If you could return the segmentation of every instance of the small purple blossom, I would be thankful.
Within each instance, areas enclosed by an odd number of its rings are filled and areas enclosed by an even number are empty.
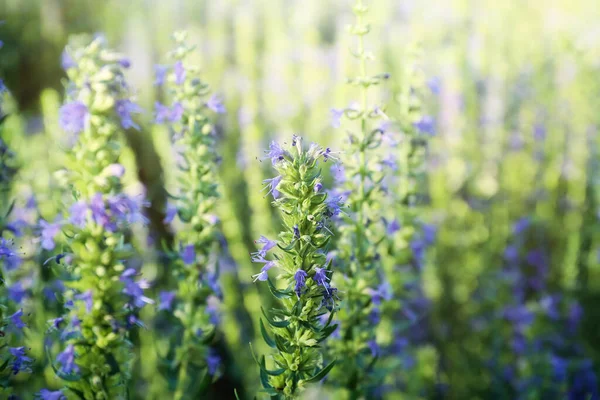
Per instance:
[[[23,311],[21,308],[9,317],[11,323],[18,329],[23,329],[26,325],[21,319],[23,315]]]
[[[294,275],[294,280],[296,281],[295,288],[295,292],[299,298],[305,285],[307,274],[304,270],[300,269],[299,268]]]
[[[180,121],[183,115],[184,111],[183,105],[178,102],[174,104],[172,108],[170,108],[158,102],[155,102],[155,123],[159,124],[167,122],[175,123]]]
[[[77,65],[74,60],[66,49],[62,52],[61,59],[61,65],[63,69],[63,70],[67,71],[68,69],[76,67]]]
[[[220,356],[216,353],[214,349],[209,349],[208,356],[207,354],[206,362],[208,370],[209,375],[215,375],[220,365],[221,361],[221,360]]]
[[[140,106],[128,99],[123,99],[116,102],[116,112],[119,117],[121,121],[121,125],[124,129],[128,129],[133,128],[139,131],[140,127],[132,120],[132,114],[142,113],[142,109]]]
[[[86,311],[88,313],[90,313],[92,309],[93,305],[93,295],[91,290],[87,291],[74,296],[75,301],[76,300],[83,301],[85,305]]]
[[[41,234],[41,245],[43,249],[48,250],[52,250],[55,248],[55,244],[54,240],[59,233],[61,232],[61,228],[59,223],[49,223],[44,220],[40,220]]]
[[[75,202],[70,208],[69,217],[68,221],[72,224],[80,228],[84,227],[86,222],[88,207],[86,203],[82,201]]]
[[[341,124],[341,120],[344,114],[345,110],[332,108],[330,111],[331,115],[331,126],[334,128],[340,128]]]
[[[285,152],[281,147],[276,141],[272,141],[269,146],[269,150],[265,151],[266,153],[266,158],[270,158],[272,162],[273,165],[276,165],[276,163],[283,160],[284,158]]]
[[[78,134],[84,130],[85,128],[89,113],[85,104],[79,101],[74,101],[61,106],[59,113],[59,122],[63,130],[74,135]]]
[[[266,184],[265,189],[269,189],[266,195],[271,194],[272,194],[274,199],[278,198],[280,193],[277,189],[277,187],[281,181],[283,177],[279,175],[275,177],[270,179],[265,179],[262,183]]]
[[[413,125],[419,132],[430,135],[434,135],[435,133],[435,120],[430,116],[423,116],[420,120],[414,123]]]
[[[30,372],[30,365],[33,360],[27,356],[26,357],[25,351],[25,347],[18,347],[14,348],[12,346],[9,350],[13,358],[12,365],[12,371],[15,376],[22,371],[26,372]]]
[[[255,254],[252,258],[252,262],[262,263],[265,264],[261,269],[261,272],[252,276],[254,282],[258,281],[266,281],[268,278],[268,272],[272,267],[276,266],[276,262],[273,260],[266,260],[263,256],[259,254]]]
[[[61,390],[53,391],[51,391],[47,389],[41,389],[38,395],[38,397],[42,400],[66,400],[66,397]]]
[[[7,289],[7,293],[10,300],[17,304],[20,304],[27,295],[27,290],[25,289],[20,281],[19,281],[14,284],[8,287]]]
[[[324,268],[314,267],[315,274],[312,278],[318,285],[323,286],[327,291],[329,286],[329,285],[327,281],[331,279],[327,276],[327,270]]]
[[[68,374],[77,373],[79,372],[79,368],[75,362],[75,349],[73,344],[69,344],[63,352],[59,353],[56,359],[56,363],[61,364],[61,369],[64,373]]]
[[[194,245],[186,245],[182,250],[180,254],[180,256],[185,265],[191,265],[195,263],[196,259],[196,253]]]
[[[323,187],[322,183],[321,182],[317,182],[317,184],[316,182],[313,189],[314,191],[314,193],[319,193]]]
[[[277,242],[269,239],[262,235],[259,239],[254,242],[257,244],[262,244],[263,246],[258,252],[254,253],[253,254],[259,255],[263,257],[266,256],[267,252],[274,248],[277,244]]]
[[[332,160],[337,161],[340,159],[336,156],[335,155],[340,153],[338,152],[334,152],[328,147],[320,152],[323,158],[324,162],[326,162],[331,159]]]
[[[372,358],[373,357],[376,357],[379,353],[379,347],[376,341],[374,340],[369,340],[367,344],[369,349],[370,349]]]
[[[155,76],[156,76],[154,84],[157,86],[161,86],[165,83],[166,73],[167,73],[169,68],[166,66],[159,65],[155,65],[154,68],[155,72]]]
[[[185,81],[186,76],[186,72],[184,67],[182,61],[177,61],[174,66],[175,82],[178,85],[182,85]]]
[[[128,69],[131,67],[131,63],[129,59],[125,58],[123,58],[118,61],[118,62],[122,68]]]
[[[123,281],[125,285],[123,289],[124,294],[130,297],[131,301],[131,305],[137,308],[142,308],[146,304],[152,304],[155,302],[153,300],[144,295],[144,290],[150,288],[150,284],[146,280],[142,279],[138,281],[134,281],[130,276],[125,276],[125,272],[121,277],[121,281]]]
[[[171,311],[173,307],[176,296],[176,293],[173,291],[161,291],[159,294],[159,301],[158,308],[157,306],[158,311],[164,310],[165,311]]]
[[[222,101],[219,96],[213,95],[212,95],[207,102],[206,105],[209,109],[216,113],[220,113],[221,114],[226,112],[225,106],[223,105]]]
[[[167,204],[165,215],[165,218],[163,219],[163,223],[168,224],[170,224],[174,219],[178,212],[178,211],[177,207],[171,204]]]
[[[401,226],[398,220],[397,219],[393,219],[391,222],[387,223],[386,224],[386,231],[387,235],[392,235],[399,231],[401,228]]]

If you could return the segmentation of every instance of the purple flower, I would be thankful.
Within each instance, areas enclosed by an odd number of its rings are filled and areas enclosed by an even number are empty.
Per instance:
[[[386,231],[387,235],[392,235],[399,231],[401,228],[399,221],[397,219],[393,219],[388,225],[386,222]]]
[[[220,367],[221,360],[220,356],[212,349],[209,349],[208,356],[207,354],[206,362],[208,370],[209,375],[213,375],[217,372],[219,365]]]
[[[154,67],[156,76],[154,84],[158,86],[162,86],[164,83],[167,71],[168,71],[168,66],[156,65]]]
[[[294,225],[293,230],[294,237],[297,239],[299,239],[301,235],[298,225]]]
[[[27,292],[24,288],[21,282],[19,281],[7,288],[7,293],[10,300],[18,304],[20,304],[25,297],[27,296]]]
[[[254,283],[257,280],[262,281],[266,281],[268,278],[268,272],[272,267],[276,266],[276,262],[272,260],[266,260],[263,256],[259,254],[255,254],[252,258],[252,262],[256,262],[266,264],[261,268],[261,272],[252,276]]]
[[[163,223],[168,224],[170,224],[174,219],[178,212],[177,207],[171,204],[167,204],[165,215],[165,218],[163,219]]]
[[[78,134],[84,130],[88,116],[88,110],[85,104],[79,101],[74,101],[63,105],[60,109],[59,122],[63,130],[74,135]]]
[[[541,124],[536,124],[534,127],[534,136],[535,140],[540,141],[544,140],[546,136],[546,131],[545,127]]]
[[[59,317],[54,319],[53,319],[49,321],[53,329],[58,329],[61,323],[64,322],[64,318],[63,317]]]
[[[125,169],[122,165],[117,163],[114,163],[109,165],[104,169],[103,173],[109,176],[121,178],[124,174],[125,173]]]
[[[379,347],[375,340],[369,340],[367,344],[371,352],[371,356],[374,357],[375,357],[378,355],[379,351]]]
[[[195,263],[196,259],[196,254],[194,245],[186,245],[182,250],[180,254],[180,256],[185,265],[191,265]]]
[[[41,245],[43,249],[48,250],[52,250],[55,248],[55,244],[54,240],[56,236],[60,233],[61,229],[59,223],[49,223],[44,220],[40,220],[41,234]]]
[[[124,129],[128,129],[133,128],[139,131],[140,127],[132,120],[132,114],[141,113],[142,111],[141,107],[135,103],[128,99],[123,99],[116,102],[116,112],[119,117],[121,121],[121,125]]]
[[[63,70],[67,71],[68,69],[76,67],[77,65],[69,53],[65,49],[62,53],[61,58],[61,65],[63,69]]]
[[[74,296],[74,300],[79,300],[84,302],[87,314],[88,312],[89,314],[92,310],[93,304],[93,297],[92,292],[93,291],[89,290],[87,291]]]
[[[174,66],[175,82],[177,85],[181,85],[185,82],[186,72],[182,62],[178,61],[179,62],[176,62]]]
[[[321,182],[317,182],[317,184],[316,182],[313,189],[314,191],[314,193],[319,193],[321,190],[323,186]]]
[[[261,244],[264,246],[257,252],[252,254],[255,255],[259,255],[263,257],[266,256],[267,252],[269,251],[277,245],[277,241],[272,241],[265,237],[265,236],[261,235],[259,239],[254,242],[257,244]]]
[[[206,106],[214,112],[217,113],[225,113],[226,111],[225,107],[222,102],[222,101],[218,96],[214,95],[212,95],[209,99],[206,104]]]
[[[320,152],[323,158],[324,162],[326,162],[330,159],[336,161],[340,160],[335,156],[335,154],[339,154],[339,152],[332,152],[330,148],[328,147]]]
[[[307,274],[304,270],[300,269],[294,274],[294,278],[296,282],[295,287],[295,292],[299,298],[305,285],[305,281],[307,276]]]
[[[118,62],[121,66],[122,67],[126,69],[130,68],[131,64],[130,60],[126,58],[122,58],[124,59],[120,59]]]
[[[266,154],[266,158],[271,158],[272,163],[274,166],[278,162],[283,160],[284,158],[285,152],[276,141],[272,141],[269,146],[269,150],[265,151]]]
[[[435,121],[432,117],[428,116],[423,116],[420,120],[414,123],[413,125],[419,132],[424,133],[430,135],[434,135],[435,133]]]
[[[266,179],[262,182],[267,185],[264,187],[269,189],[266,195],[271,194],[272,194],[274,199],[278,199],[280,192],[276,189],[278,185],[281,181],[283,177],[279,175],[275,177],[270,179]]]
[[[338,301],[337,292],[337,288],[331,287],[325,290],[324,290],[322,294],[323,296],[321,304],[321,306],[326,306],[324,307],[328,310],[332,312],[335,307],[335,303],[337,299]]]
[[[57,363],[61,364],[61,369],[64,373],[68,374],[77,373],[79,372],[79,368],[75,362],[75,350],[73,344],[69,344],[63,352],[59,353],[56,359]]]
[[[390,285],[388,282],[380,284],[376,290],[370,289],[370,293],[373,304],[379,306],[384,300],[388,301],[392,299],[392,293]]]
[[[513,234],[518,235],[522,233],[529,227],[530,223],[530,219],[528,217],[524,217],[520,219],[513,225]]]
[[[25,355],[25,347],[18,347],[14,348],[10,347],[9,350],[11,354],[14,358],[12,364],[12,370],[14,375],[17,375],[20,371],[30,372],[30,364],[33,360]]]
[[[20,309],[13,314],[9,317],[9,318],[12,324],[18,329],[23,329],[26,325],[22,320],[23,313],[22,309]]]
[[[330,217],[334,217],[338,215],[342,212],[342,200],[340,196],[336,196],[338,197],[332,197],[326,201],[327,209],[326,216]]]
[[[534,316],[532,312],[524,305],[519,305],[517,306],[512,306],[505,309],[503,314],[504,318],[514,324],[518,327],[522,327],[530,325],[534,321]]]
[[[66,397],[61,390],[53,391],[51,391],[47,389],[41,389],[39,393],[39,398],[42,400],[66,400]]]
[[[218,325],[220,321],[219,312],[219,302],[217,297],[215,296],[209,296],[207,299],[207,304],[206,311],[209,316],[209,320],[211,324],[216,325]]]
[[[341,125],[341,118],[343,117],[345,110],[332,108],[330,111],[331,115],[331,126],[335,128],[339,128]]]
[[[580,304],[576,302],[570,306],[567,319],[568,321],[569,329],[573,332],[576,330],[583,316],[583,309]]]
[[[438,77],[432,77],[427,81],[427,85],[432,93],[436,95],[439,95],[441,87],[441,79]]]
[[[72,224],[81,228],[85,226],[88,207],[86,203],[82,201],[75,202],[70,208],[69,217],[69,222]]]
[[[343,165],[336,164],[331,166],[331,173],[336,183],[339,184],[344,183],[346,180],[345,169]]]
[[[178,102],[174,104],[172,108],[170,108],[158,102],[155,102],[155,113],[156,115],[155,119],[155,123],[160,124],[166,121],[173,123],[179,122],[183,115],[184,109],[181,103]]]
[[[387,167],[394,171],[396,171],[398,170],[398,166],[397,162],[395,158],[391,153],[382,160],[382,164]]]
[[[327,291],[329,287],[329,285],[327,281],[331,279],[327,276],[327,270],[324,268],[314,267],[315,274],[312,278],[318,285],[323,286]]]
[[[142,308],[146,304],[152,304],[155,302],[153,300],[144,295],[144,290],[150,287],[149,283],[143,279],[136,282],[124,273],[121,277],[121,280],[125,283],[125,287],[123,289],[123,293],[130,296],[132,305],[137,308]]]
[[[170,122],[175,123],[179,122],[183,116],[184,112],[184,108],[182,104],[180,102],[176,102],[173,106],[171,110],[170,119],[169,117]]]

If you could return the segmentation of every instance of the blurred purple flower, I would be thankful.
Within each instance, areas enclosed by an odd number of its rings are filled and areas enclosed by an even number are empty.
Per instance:
[[[143,111],[141,107],[135,103],[128,99],[123,99],[116,102],[116,112],[119,117],[121,121],[121,125],[124,129],[128,129],[133,128],[139,131],[140,127],[132,120],[132,114],[140,113]]]
[[[59,122],[63,130],[72,134],[78,134],[84,130],[88,116],[88,110],[85,104],[79,101],[74,101],[61,106],[59,113]]]
[[[182,62],[178,61],[179,62],[176,62],[174,66],[175,82],[177,85],[181,85],[185,82],[186,72]]]
[[[225,113],[226,111],[225,107],[222,102],[222,101],[218,96],[214,95],[212,95],[209,99],[206,104],[206,106],[214,112],[217,113]]]
[[[56,363],[61,364],[61,369],[64,373],[68,374],[77,373],[79,372],[79,368],[75,362],[75,350],[73,344],[69,344],[63,352],[59,353],[56,359]]]

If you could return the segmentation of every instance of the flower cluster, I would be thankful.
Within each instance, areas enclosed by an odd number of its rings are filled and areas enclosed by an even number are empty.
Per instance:
[[[306,383],[317,382],[324,378],[334,365],[335,360],[323,368],[323,355],[319,345],[338,328],[331,322],[337,309],[337,289],[329,284],[332,277],[331,262],[327,256],[328,246],[332,235],[328,226],[330,218],[339,212],[337,202],[329,200],[323,189],[318,159],[326,161],[331,151],[312,144],[308,150],[303,150],[301,138],[294,136],[289,150],[273,141],[267,154],[279,176],[267,183],[275,198],[273,205],[279,209],[284,228],[275,241],[262,236],[257,242],[263,246],[252,255],[252,261],[263,265],[260,272],[254,276],[254,281],[267,281],[272,294],[279,300],[279,307],[262,311],[270,329],[270,334],[261,319],[261,332],[266,343],[276,351],[272,359],[275,369],[268,369],[264,355],[259,361],[261,380],[265,391],[271,395],[282,395],[286,398],[296,398]],[[268,277],[271,270],[277,273],[273,281]]]
[[[175,206],[167,212],[166,223],[171,223],[177,215],[181,223],[176,233],[171,270],[177,284],[177,292],[162,292],[160,309],[172,312],[177,318],[183,332],[181,341],[178,345],[174,362],[177,384],[174,398],[196,398],[206,387],[193,386],[190,378],[199,369],[205,376],[204,382],[209,382],[218,372],[220,361],[218,354],[210,348],[219,322],[218,305],[221,292],[218,283],[218,272],[216,262],[218,246],[218,221],[214,214],[216,202],[218,198],[216,142],[214,125],[211,121],[212,114],[225,112],[223,106],[217,96],[208,97],[211,88],[200,80],[199,70],[189,60],[194,47],[187,44],[186,33],[178,32],[173,35],[177,46],[170,54],[173,65],[157,67],[156,83],[166,88],[170,104],[166,105],[157,102],[155,106],[155,122],[168,125],[172,135],[175,149],[180,159],[177,177],[178,186],[173,196],[176,200]]]
[[[48,250],[62,248],[62,252],[51,259],[48,263],[58,266],[61,274],[66,275],[64,301],[67,314],[51,322],[50,332],[59,334],[63,348],[52,365],[58,375],[65,380],[68,389],[83,398],[106,399],[125,398],[132,360],[128,338],[130,329],[137,325],[139,308],[152,301],[143,294],[148,283],[137,278],[138,272],[127,264],[133,254],[129,231],[130,224],[145,221],[142,214],[143,200],[123,194],[122,187],[123,167],[118,163],[121,149],[117,135],[125,129],[138,128],[131,116],[141,109],[132,101],[123,73],[130,63],[120,55],[108,49],[103,37],[96,37],[90,41],[84,37],[71,40],[63,56],[63,65],[69,78],[66,102],[60,110],[60,126],[72,136],[75,142],[66,159],[65,169],[57,173],[58,179],[76,199],[68,206],[69,215],[52,222],[41,221],[41,246]]]

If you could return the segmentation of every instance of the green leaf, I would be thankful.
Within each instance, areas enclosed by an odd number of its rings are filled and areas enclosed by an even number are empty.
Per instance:
[[[270,279],[266,280],[268,281],[269,288],[271,292],[276,298],[280,299],[284,299],[288,298],[292,296],[292,291],[290,290],[280,290],[276,288]]]
[[[332,362],[312,377],[305,380],[305,382],[310,383],[318,382],[322,380],[329,372],[334,366],[337,360],[333,360]]]
[[[78,396],[78,398],[83,399],[81,400],[86,400],[84,393],[81,391],[72,387],[67,386],[67,388]]]
[[[283,374],[285,371],[286,370],[282,368],[277,370],[271,371],[266,368],[266,362],[264,354],[261,359],[260,369],[261,368],[267,374],[273,376],[277,376]]]
[[[338,325],[339,324],[333,324],[335,325],[330,325],[325,327],[321,332],[323,336],[318,340],[318,342],[322,342],[323,341],[331,335],[337,329]]]
[[[261,306],[261,310],[267,321],[271,326],[279,328],[284,328],[290,325],[290,320],[276,321],[269,317],[262,307]]]
[[[267,332],[261,317],[259,320],[260,324],[260,329],[264,340],[269,347],[273,348],[277,347],[275,341],[271,338]]]

